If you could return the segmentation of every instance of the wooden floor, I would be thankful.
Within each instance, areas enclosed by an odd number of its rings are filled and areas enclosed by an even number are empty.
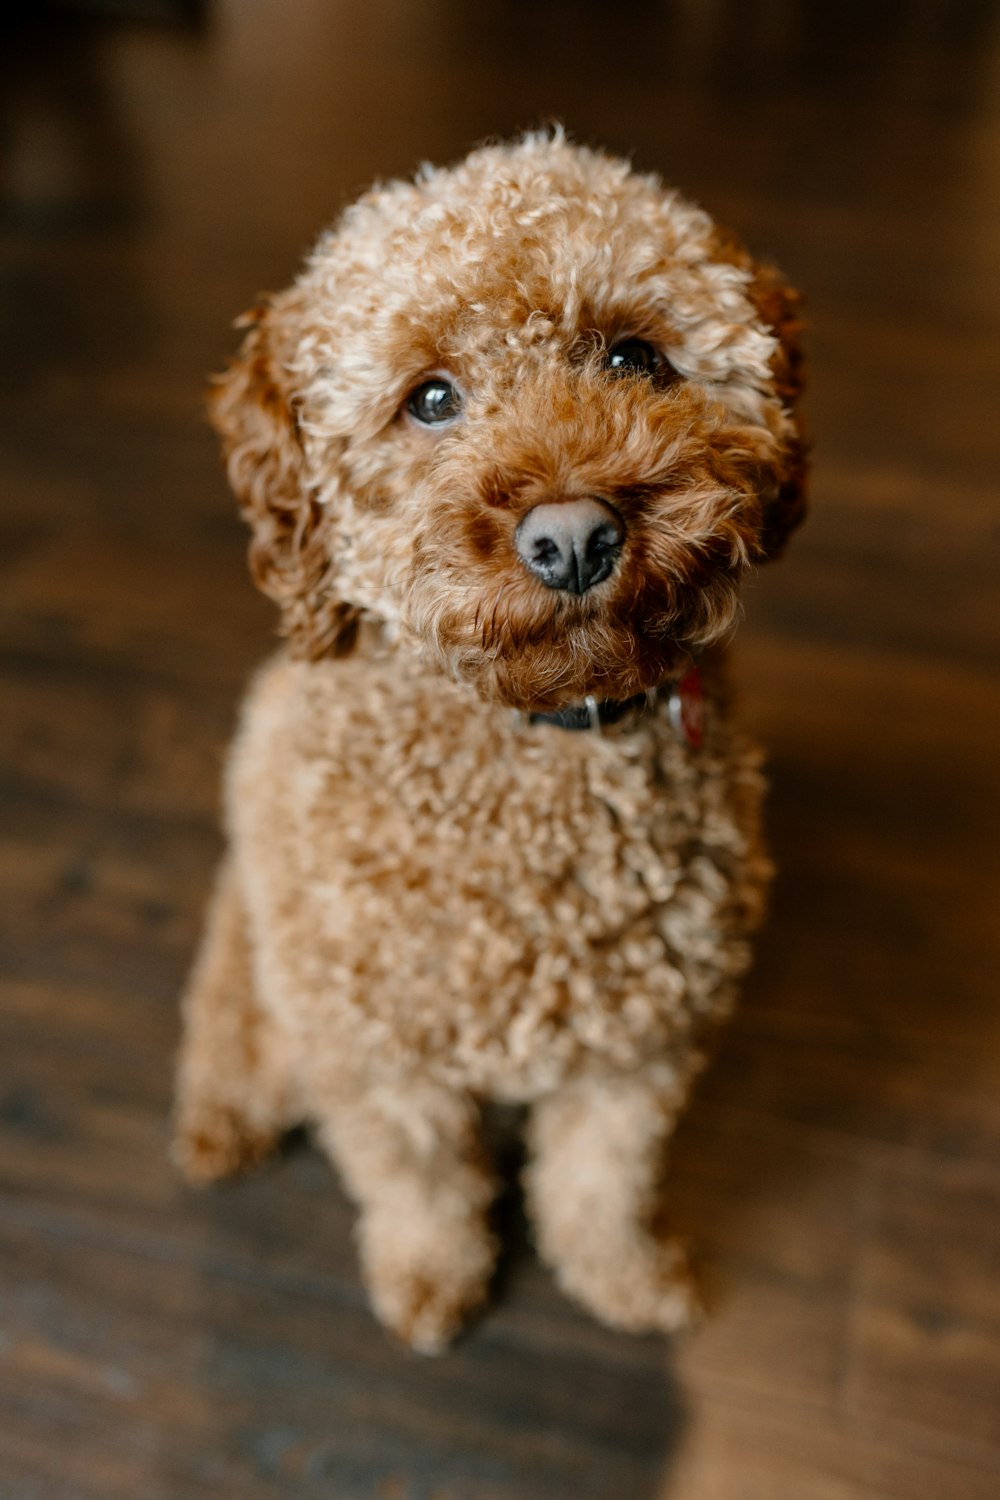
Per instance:
[[[959,1500],[1000,1496],[1000,696],[998,686],[1000,519],[1000,9],[986,2],[571,4],[226,0],[199,26],[57,24],[3,34],[0,373],[3,386],[0,581],[0,1494],[3,1500]],[[200,408],[202,380],[230,348],[229,320],[263,288],[285,283],[313,232],[363,183],[551,115],[663,172],[782,261],[811,297],[815,512],[788,559],[753,588],[739,661],[747,713],[772,752],[770,828],[782,876],[746,1002],[676,1144],[672,1190],[677,1219],[700,1250],[710,1321],[682,1347],[605,1332],[562,1300],[524,1242],[516,1201],[497,1307],[447,1359],[424,1363],[392,1347],[368,1314],[353,1261],[350,1212],[323,1160],[303,1142],[260,1176],[198,1197],[177,1184],[165,1157],[177,1001],[218,849],[218,769],[243,679],[270,643],[272,615],[245,580],[241,537]]]

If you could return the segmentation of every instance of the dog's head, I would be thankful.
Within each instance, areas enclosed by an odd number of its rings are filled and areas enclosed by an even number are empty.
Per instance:
[[[525,708],[551,709],[592,695],[619,700],[653,688],[677,670],[687,653],[726,634],[736,618],[739,580],[753,564],[777,554],[803,513],[804,454],[795,412],[801,366],[795,294],[698,209],[619,160],[571,145],[558,133],[478,150],[457,167],[378,187],[357,202],[320,242],[297,283],[250,314],[243,348],[214,393],[213,412],[227,451],[230,478],[252,528],[251,563],[258,584],[280,604],[293,651],[315,658],[348,650],[362,615],[385,621],[391,633],[488,697]]]

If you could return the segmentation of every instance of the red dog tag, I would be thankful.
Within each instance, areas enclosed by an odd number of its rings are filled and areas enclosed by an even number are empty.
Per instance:
[[[669,715],[674,728],[691,750],[701,749],[704,737],[705,707],[703,687],[700,673],[696,667],[691,667],[673,686],[668,703]]]

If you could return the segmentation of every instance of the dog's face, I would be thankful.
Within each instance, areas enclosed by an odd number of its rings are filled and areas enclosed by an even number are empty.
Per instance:
[[[250,559],[259,584],[280,603],[293,650],[314,657],[349,649],[359,615],[383,619],[399,637],[488,697],[521,707],[550,709],[593,696],[624,700],[676,673],[688,652],[727,633],[735,618],[740,578],[752,564],[776,553],[802,514],[803,454],[793,409],[800,377],[794,295],[693,206],[619,162],[548,136],[477,151],[457,168],[373,190],[320,242],[300,280],[254,313],[239,357],[217,386],[213,411],[226,445],[232,482],[254,531]]]

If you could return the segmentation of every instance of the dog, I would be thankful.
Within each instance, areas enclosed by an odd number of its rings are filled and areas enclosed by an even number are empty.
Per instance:
[[[252,577],[279,606],[286,644],[252,683],[227,769],[225,855],[185,1002],[174,1153],[191,1181],[209,1181],[260,1160],[291,1126],[310,1124],[357,1205],[360,1258],[377,1316],[417,1351],[440,1351],[486,1298],[497,1249],[490,1213],[497,1182],[481,1138],[482,1109],[497,1100],[526,1113],[525,1197],[540,1253],[565,1291],[613,1328],[677,1330],[698,1305],[684,1252],[665,1224],[662,1183],[666,1144],[748,964],[771,873],[760,832],[761,756],[733,724],[724,661],[746,574],[778,553],[803,515],[806,454],[797,408],[802,379],[798,296],[697,206],[615,157],[573,143],[558,129],[478,148],[457,166],[375,186],[320,239],[298,280],[245,316],[243,346],[211,397],[233,487],[249,526]]]

